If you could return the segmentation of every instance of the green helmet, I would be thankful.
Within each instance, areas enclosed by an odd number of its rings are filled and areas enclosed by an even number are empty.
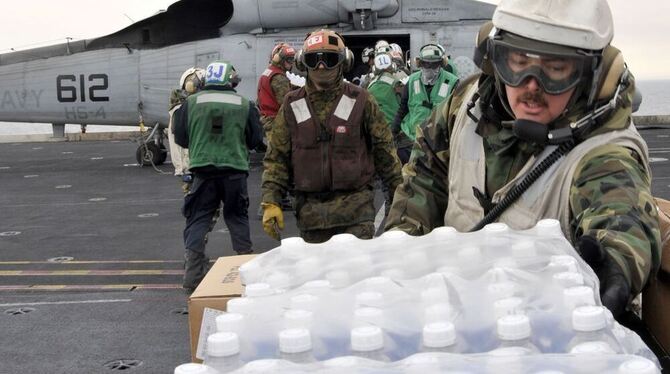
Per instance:
[[[216,61],[211,63],[207,66],[205,80],[206,85],[227,86],[236,87],[240,80],[239,76],[237,74],[235,69],[231,63],[227,61]]]

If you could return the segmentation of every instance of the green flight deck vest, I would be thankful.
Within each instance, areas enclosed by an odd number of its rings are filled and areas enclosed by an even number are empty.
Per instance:
[[[396,93],[395,88],[399,81],[391,74],[387,72],[384,72],[373,80],[368,87],[368,91],[376,100],[389,125],[392,123],[400,105],[399,98]]]
[[[458,81],[458,77],[450,73],[443,69],[441,69],[440,73],[431,91],[430,97],[428,97],[425,87],[421,81],[421,71],[417,71],[410,76],[407,83],[409,96],[408,99],[408,107],[409,111],[401,123],[401,129],[413,142],[416,137],[416,128],[428,118],[433,108],[437,106],[448,97]]]

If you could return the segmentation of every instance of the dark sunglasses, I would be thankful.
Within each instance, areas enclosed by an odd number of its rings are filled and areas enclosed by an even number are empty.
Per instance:
[[[419,67],[422,67],[428,69],[435,69],[441,66],[442,62],[440,61],[431,61],[433,62],[419,60]]]
[[[306,66],[311,69],[316,69],[321,62],[323,63],[326,69],[332,69],[336,67],[340,64],[343,59],[343,55],[339,53],[333,52],[312,52],[304,54],[303,59]]]

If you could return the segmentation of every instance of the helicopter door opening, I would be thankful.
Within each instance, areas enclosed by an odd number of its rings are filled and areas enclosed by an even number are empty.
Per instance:
[[[386,40],[389,44],[394,43],[398,44],[402,48],[404,56],[409,56],[407,53],[410,47],[410,34],[378,34],[376,35],[344,35],[345,44],[352,52],[354,56],[354,63],[351,71],[345,73],[345,77],[348,81],[356,83],[358,77],[362,75],[366,74],[370,71],[363,62],[362,59],[362,53],[364,49],[368,47],[373,48],[377,41],[382,40]]]

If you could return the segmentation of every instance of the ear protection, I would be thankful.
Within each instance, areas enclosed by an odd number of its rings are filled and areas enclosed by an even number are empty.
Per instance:
[[[348,47],[344,46],[344,51],[340,53],[344,53],[344,60],[342,63],[343,72],[345,73],[351,70],[353,66],[355,57],[352,51]],[[307,70],[306,66],[304,64],[304,50],[305,46],[303,46],[303,49],[299,50],[296,55],[296,61],[295,66],[298,70],[303,72]],[[344,44],[344,38],[338,33],[332,30],[327,30],[339,38],[343,46]],[[308,33],[305,38],[305,42],[315,33],[323,31],[327,31],[322,29],[312,32]]]
[[[481,26],[476,38],[474,52],[473,57],[473,61],[478,68],[486,75],[493,76],[494,74],[494,70],[491,62],[488,57],[487,50],[489,36],[494,26],[492,22],[488,21]]]
[[[204,80],[205,71],[200,68],[189,68],[183,75],[181,81],[181,88],[190,94],[194,93],[201,89],[204,85],[205,81]]]
[[[275,64],[279,64],[280,62],[284,60],[288,57],[295,56],[295,49],[286,43],[278,43],[273,49],[271,53],[271,62]]]
[[[609,45],[603,50],[602,57],[602,75],[598,82],[598,91],[596,97],[596,101],[605,100],[609,100],[616,91],[620,79],[626,68],[622,53],[616,47]]]

